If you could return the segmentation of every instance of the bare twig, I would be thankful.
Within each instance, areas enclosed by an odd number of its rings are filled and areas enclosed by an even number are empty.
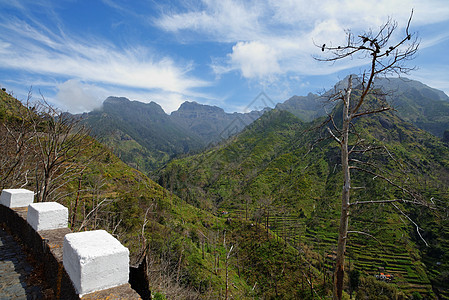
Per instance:
[[[415,226],[417,234],[419,235],[420,239],[424,242],[427,247],[429,247],[428,243],[426,241],[421,234],[420,229],[420,228],[417,223],[413,221],[410,217],[401,210],[396,204],[392,203],[393,206]]]

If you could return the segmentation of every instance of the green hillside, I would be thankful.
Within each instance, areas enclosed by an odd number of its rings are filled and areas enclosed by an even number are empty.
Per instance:
[[[8,121],[12,121],[17,118],[22,107],[21,102],[16,99],[4,91],[0,91],[0,121],[3,122]]]
[[[216,215],[189,204],[151,180],[141,172],[128,166],[102,145],[88,136],[84,136],[81,143],[86,145],[80,153],[64,163],[77,170],[67,177],[55,177],[53,183],[61,187],[55,193],[51,193],[47,200],[60,202],[69,208],[69,224],[73,231],[97,229],[106,229],[130,249],[131,264],[138,263],[143,253],[147,253],[147,264],[150,290],[165,295],[170,299],[215,299],[224,297],[226,293],[236,299],[251,299],[268,295],[299,295],[306,300],[310,297],[309,284],[297,285],[297,280],[306,274],[306,269],[302,264],[305,256],[300,254],[292,247],[286,248],[284,243],[271,234],[267,235],[261,225],[243,221],[234,222],[221,215]],[[4,120],[0,122],[2,138],[2,164],[0,170],[0,181],[6,178],[9,165],[3,161],[16,159],[14,152],[8,150],[15,143],[3,129],[8,128],[19,134],[24,129],[20,126],[29,122],[25,115],[12,113],[15,109],[26,110],[19,102],[1,91],[1,115],[14,116],[13,121]],[[18,176],[8,188],[24,187],[33,190],[38,179],[32,176]],[[40,173],[41,166],[36,162],[36,156],[23,156],[24,167],[22,174],[27,174],[27,168]],[[36,146],[32,131],[23,131],[27,137],[29,150]],[[307,269],[310,284],[316,282],[317,272],[313,267]],[[59,120],[46,120],[39,128],[39,137],[46,136],[45,125]],[[69,171],[62,167],[58,175]],[[281,269],[287,262],[291,267]],[[25,120],[24,124],[15,120]]]
[[[198,155],[172,161],[160,172],[160,184],[195,206],[213,211],[227,211],[231,217],[268,224],[271,232],[300,251],[311,251],[317,256],[310,261],[315,268],[325,273],[331,269],[337,234],[338,206],[340,201],[341,181],[339,162],[339,150],[336,143],[328,139],[313,144],[326,133],[322,130],[305,130],[320,124],[324,119],[305,124],[288,112],[273,110],[252,124],[239,135],[222,145]],[[362,231],[376,237],[369,239],[366,235],[352,234],[349,238],[348,254],[351,259],[350,268],[360,271],[363,278],[377,274],[381,268],[396,278],[390,286],[407,295],[417,292],[433,299],[439,293],[448,296],[447,280],[449,255],[447,228],[448,222],[447,216],[449,167],[449,149],[435,137],[388,113],[360,120],[357,125],[358,131],[368,141],[387,147],[388,152],[367,154],[369,158],[383,168],[395,183],[404,184],[427,199],[438,199],[439,211],[399,203],[401,210],[419,223],[429,247],[424,246],[413,225],[391,205],[364,205],[357,208],[350,222],[352,231]],[[400,190],[371,175],[357,173],[352,183],[362,188],[353,194],[353,199],[365,200],[387,199],[401,196]]]
[[[173,156],[200,149],[205,146],[203,142],[196,134],[172,121],[159,105],[153,102],[147,104],[135,101],[131,101],[125,98],[109,97],[103,104],[103,108],[91,112],[82,116],[85,123],[92,128],[92,134],[101,142],[113,149],[114,153],[122,158],[122,160],[133,166],[139,167],[142,171],[147,172],[161,166]]]
[[[419,128],[427,131],[441,138],[445,130],[449,130],[449,98],[444,92],[430,87],[420,82],[404,78],[379,78],[375,80],[375,86],[387,95],[387,100],[396,110],[396,114],[401,118],[413,124]],[[306,96],[295,96],[276,106],[277,109],[289,111],[304,121],[312,121],[316,118],[326,115],[326,111],[332,111],[333,104],[326,101],[328,95],[332,93],[333,88],[322,95],[318,95],[310,93]],[[343,82],[348,81],[345,79],[336,84],[336,90],[340,89]],[[356,74],[354,76],[354,87],[359,84]]]

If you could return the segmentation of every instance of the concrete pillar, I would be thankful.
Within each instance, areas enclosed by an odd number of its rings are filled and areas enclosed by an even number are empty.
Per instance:
[[[10,208],[21,207],[26,207],[34,201],[34,192],[24,189],[4,189],[1,194],[0,197],[0,204],[1,204]]]
[[[58,203],[54,202],[42,202],[40,203],[33,203],[28,206],[27,218],[27,222],[31,225],[33,229],[37,231],[44,230],[50,230],[68,227],[68,209],[64,206]]]
[[[103,230],[97,230],[95,231],[87,231],[67,234],[64,239],[63,252],[63,264],[68,274],[72,281],[77,292],[82,295],[128,283],[129,275],[129,250],[110,234]]]

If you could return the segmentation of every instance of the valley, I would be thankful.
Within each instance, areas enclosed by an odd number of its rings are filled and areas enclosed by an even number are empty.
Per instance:
[[[150,288],[170,298],[180,294],[185,299],[213,299],[222,297],[228,292],[239,299],[266,298],[302,298],[326,297],[332,290],[332,276],[337,238],[338,202],[341,186],[341,173],[338,148],[334,140],[320,138],[326,134],[321,125],[326,119],[318,96],[311,94],[305,97],[293,97],[273,109],[245,114],[228,114],[219,108],[187,102],[169,116],[155,103],[145,104],[123,98],[108,97],[101,109],[82,115],[81,123],[92,128],[92,135],[105,145],[95,142],[82,155],[95,155],[96,159],[87,165],[82,173],[68,181],[64,188],[66,195],[58,200],[69,207],[72,230],[103,228],[113,232],[130,250],[135,263],[144,255],[148,255]],[[410,113],[389,112],[358,120],[355,129],[368,141],[385,150],[368,154],[371,161],[379,163],[392,180],[435,204],[432,208],[411,205],[406,201],[391,205],[387,203],[357,206],[351,216],[351,226],[346,255],[348,275],[345,290],[361,297],[372,294],[374,290],[384,289],[388,298],[403,299],[416,295],[432,299],[448,299],[449,249],[448,213],[449,189],[449,147],[440,134],[445,132],[447,97],[430,88],[408,80],[388,101],[408,105]],[[401,197],[401,190],[367,173],[357,173],[352,180],[361,188],[354,191],[354,201],[371,201]],[[1,112],[3,124],[14,124],[24,108],[11,97],[2,93]],[[245,120],[235,135],[220,137],[223,131],[236,117]],[[439,104],[441,118],[425,109],[426,101]],[[304,111],[301,102],[313,101],[318,103],[313,111]],[[393,277],[391,281],[375,280],[382,273]],[[433,135],[425,128],[439,128]],[[73,163],[83,161],[80,155]],[[326,109],[338,110],[338,106]]]

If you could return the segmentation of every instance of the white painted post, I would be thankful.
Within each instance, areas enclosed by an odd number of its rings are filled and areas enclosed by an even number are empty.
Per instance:
[[[68,224],[68,209],[64,206],[58,203],[54,202],[42,202],[40,203],[33,203],[28,206],[27,218],[27,222],[31,225],[33,229],[37,231],[44,230],[50,230],[62,228],[67,228]]]
[[[10,208],[22,207],[26,207],[34,201],[34,192],[24,189],[4,189],[1,194],[0,197],[0,204],[1,204]]]
[[[110,234],[103,230],[97,230],[95,231],[87,231],[67,234],[64,239],[63,250],[63,264],[77,292],[80,296],[97,291],[114,287],[128,283],[129,275],[129,250]]]

